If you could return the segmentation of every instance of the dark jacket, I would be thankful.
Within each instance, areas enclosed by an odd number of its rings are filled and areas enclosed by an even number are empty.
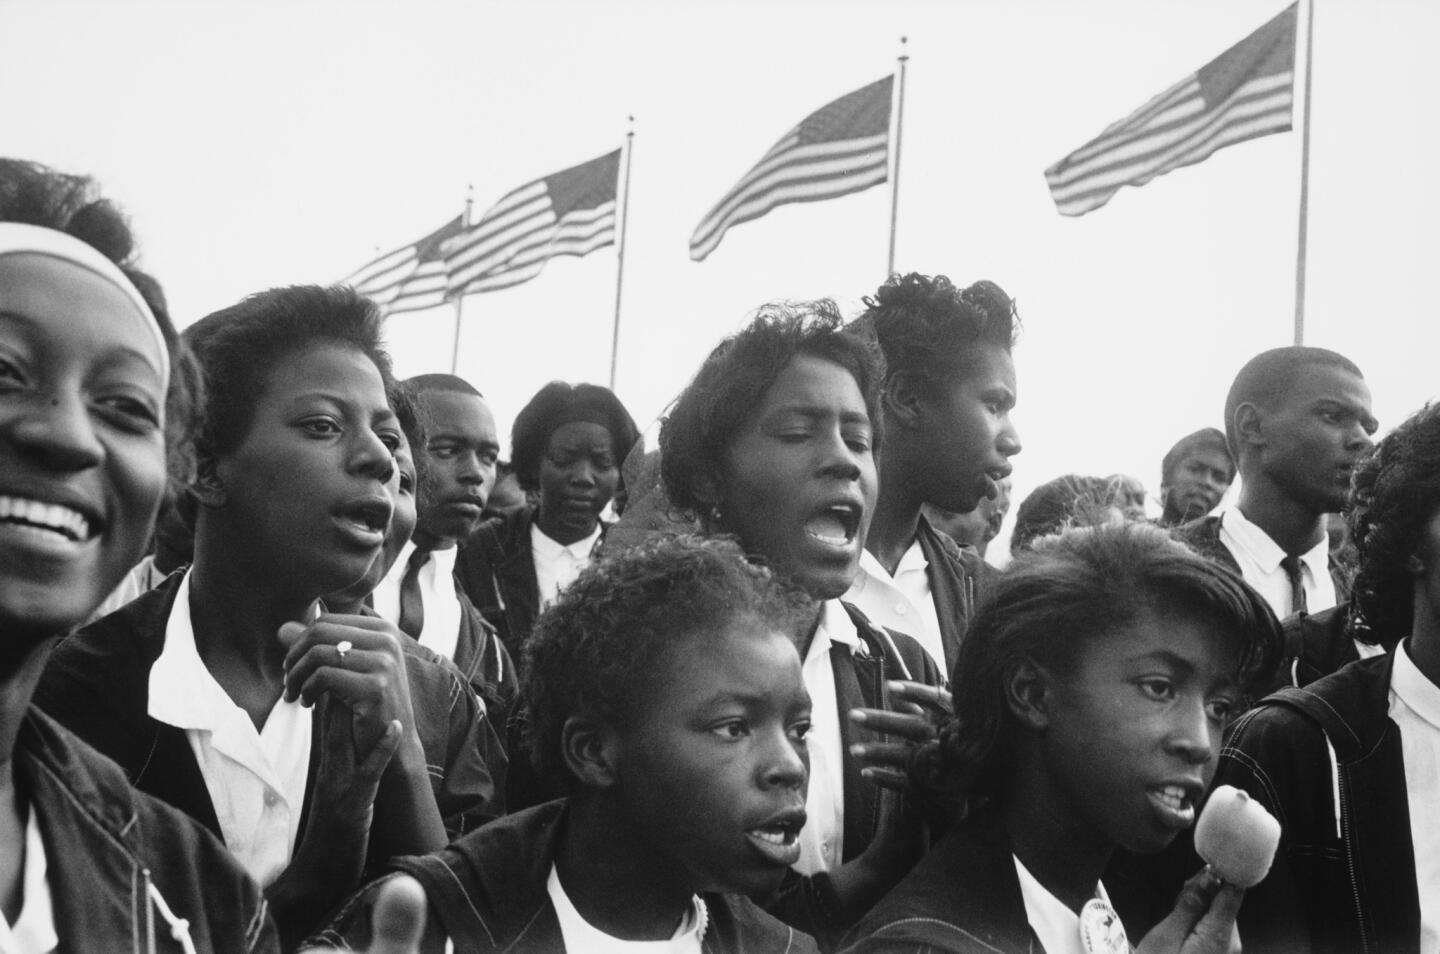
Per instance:
[[[216,813],[184,730],[159,722],[148,715],[148,676],[164,645],[166,625],[182,576],[176,575],[121,609],[61,641],[51,656],[35,693],[35,703],[89,744],[119,764],[135,787],[181,810],[222,838]],[[451,839],[503,814],[503,793],[496,785],[481,753],[499,744],[470,687],[453,665],[413,642],[403,642],[412,705],[439,812]],[[311,807],[311,795],[321,747],[315,744],[311,752],[310,774],[300,825],[301,839]],[[371,840],[365,868],[374,870],[399,849]],[[327,698],[315,706],[316,734]],[[383,789],[374,811],[384,813]]]
[[[1353,663],[1307,687],[1283,689],[1237,721],[1221,754],[1215,782],[1245,789],[1275,815],[1282,827],[1280,847],[1268,878],[1248,891],[1239,918],[1245,952],[1378,952],[1398,954],[1418,950],[1419,906],[1399,729],[1388,717],[1390,679],[1395,656],[1389,654]],[[1334,750],[1334,763],[1327,752],[1327,739]],[[1338,785],[1339,806],[1331,795]]]
[[[841,949],[848,954],[941,954],[1037,954],[1043,950],[1029,924],[1010,845],[997,813],[983,810],[954,826],[903,880],[846,936]]]
[[[941,686],[947,682],[928,652],[909,636],[874,626],[857,608],[844,604],[859,634],[863,649],[857,653],[842,645],[833,646],[831,652],[844,756],[843,771],[844,824],[842,861],[849,861],[861,854],[879,832],[881,789],[861,776],[859,763],[848,754],[852,744],[880,742],[885,735],[852,724],[845,714],[856,708],[890,708],[886,681],[900,679]],[[842,910],[825,873],[805,878],[792,870],[774,896],[762,900],[763,907],[787,923],[815,936],[826,949],[865,912]]]
[[[420,949],[427,954],[444,951],[446,937],[454,941],[454,950],[474,954],[503,951],[512,954],[556,954],[565,950],[558,921],[546,887],[567,813],[564,800],[537,806],[488,825],[455,842],[435,855],[395,859],[394,868],[416,878],[424,888],[430,903],[426,934]],[[776,921],[743,897],[704,893],[709,919],[701,949],[712,954],[800,954],[816,951],[812,940]],[[360,949],[369,943],[370,912],[381,881],[366,887],[342,907],[330,928],[315,940],[348,949]]]
[[[1172,537],[1190,546],[1195,552],[1224,566],[1243,577],[1243,573],[1237,560],[1220,538],[1222,515],[1213,515],[1197,519],[1173,529],[1171,533]],[[1328,560],[1329,571],[1335,590],[1338,605],[1343,605],[1349,600],[1351,589],[1349,574],[1346,569],[1331,556]]]
[[[945,659],[944,674],[947,678],[953,673],[960,645],[965,635],[982,584],[987,576],[984,561],[976,551],[961,548],[949,536],[937,531],[922,514],[917,525],[916,537],[927,563],[926,572],[939,625]]]
[[[540,609],[540,597],[531,548],[531,530],[537,510],[537,506],[529,505],[505,513],[484,523],[462,544],[457,559],[455,573],[461,587],[485,621],[495,627],[508,650],[518,659],[524,643],[528,638]]]
[[[485,621],[457,580],[456,589],[461,608],[461,622],[452,662],[485,702],[492,724],[503,728],[518,694],[518,672],[513,659],[494,626]]]
[[[183,951],[180,941],[171,935],[176,919],[188,921],[188,934],[198,952],[279,952],[279,943],[260,891],[215,838],[177,810],[131,788],[120,769],[32,706],[16,739],[14,762],[19,788],[27,793],[38,820],[48,862],[47,874],[61,954],[84,951],[124,952]]]

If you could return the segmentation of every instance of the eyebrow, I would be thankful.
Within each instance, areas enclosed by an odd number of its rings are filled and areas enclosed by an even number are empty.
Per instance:
[[[23,313],[0,308],[0,319],[7,319],[21,325],[30,330],[36,332],[43,330],[44,323],[33,317]],[[109,353],[114,354],[122,354],[139,359],[142,363],[156,371],[161,372],[161,366],[142,349],[126,344],[121,344]]]
[[[843,410],[837,412],[834,408],[822,405],[800,404],[790,404],[775,408],[767,417],[772,418],[788,414],[796,414],[812,420],[821,420],[838,416],[842,423],[859,423],[870,427],[871,421],[867,411]]]
[[[1179,672],[1186,675],[1192,674],[1197,669],[1193,662],[1169,650],[1156,650],[1131,658],[1130,662],[1140,664],[1154,662],[1164,663]]]

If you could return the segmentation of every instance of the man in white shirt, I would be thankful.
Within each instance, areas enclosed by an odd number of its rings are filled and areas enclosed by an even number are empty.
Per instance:
[[[494,484],[499,445],[493,414],[478,390],[463,379],[449,374],[424,374],[403,383],[415,402],[425,437],[415,456],[419,479],[416,528],[410,543],[402,550],[388,575],[376,588],[373,597],[375,610],[428,648],[448,658],[455,659],[468,605],[455,580],[456,545],[478,527],[489,491]]]
[[[1174,533],[1198,551],[1237,571],[1264,596],[1280,619],[1297,612],[1315,613],[1341,602],[1348,593],[1338,592],[1330,572],[1325,516],[1344,507],[1353,468],[1370,447],[1377,423],[1371,411],[1371,394],[1359,369],[1347,358],[1326,349],[1294,346],[1265,351],[1245,364],[1232,384],[1225,405],[1226,435],[1242,481],[1237,505],[1222,514],[1191,522]]]

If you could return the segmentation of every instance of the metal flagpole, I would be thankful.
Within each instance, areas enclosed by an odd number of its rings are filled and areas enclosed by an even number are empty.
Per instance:
[[[452,375],[457,373],[462,320],[464,294],[463,292],[454,299],[455,315],[451,370]],[[473,184],[467,187],[467,196],[462,221],[462,229],[470,224],[473,201]]]
[[[612,350],[609,379],[610,390],[614,391],[616,384],[616,378],[623,284],[623,273],[626,242],[626,231],[628,224],[628,202],[630,187],[630,174],[634,134],[634,117],[630,115],[624,153],[624,177],[623,196],[620,206],[620,216],[617,249],[617,276],[615,306],[612,337]]]
[[[902,136],[905,80],[908,57],[906,51],[907,37],[901,36],[901,53],[898,59],[898,79],[895,139],[895,159],[893,176],[889,249],[887,263],[887,276],[895,272],[895,252]]]
[[[1306,280],[1306,265],[1308,218],[1308,189],[1310,142],[1311,86],[1313,50],[1313,29],[1314,7],[1313,0],[1303,2],[1305,30],[1304,84],[1301,138],[1302,142],[1301,173],[1298,226],[1294,328],[1294,345],[1303,345]]]

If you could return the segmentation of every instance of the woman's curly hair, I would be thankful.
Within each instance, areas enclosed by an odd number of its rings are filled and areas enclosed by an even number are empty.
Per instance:
[[[911,373],[935,384],[951,381],[962,371],[971,352],[981,345],[998,346],[1009,352],[1013,346],[1020,325],[1013,300],[995,283],[982,280],[962,289],[955,286],[945,275],[904,274],[894,275],[871,296],[864,299],[866,309],[857,323],[872,331],[883,353],[887,376],[899,372]]]
[[[1440,504],[1440,405],[1427,405],[1390,432],[1354,471],[1347,517],[1359,560],[1353,586],[1351,632],[1356,639],[1391,649],[1410,632],[1413,625],[1413,594],[1416,578],[1409,561],[1420,552],[1428,525]]]
[[[881,375],[880,359],[871,343],[843,329],[841,317],[833,301],[823,299],[810,302],[773,303],[762,306],[747,327],[719,343],[665,416],[659,438],[662,483],[671,505],[687,517],[703,517],[714,501],[702,499],[702,487],[718,479],[731,444],[765,398],[771,386],[798,355],[817,357],[841,366],[854,377],[864,401],[874,434],[873,445],[878,452],[880,441],[878,394]]]
[[[191,439],[203,400],[203,383],[201,373],[179,338],[168,311],[166,299],[159,283],[137,266],[136,240],[124,215],[115,205],[99,196],[94,181],[87,177],[62,173],[35,162],[0,157],[0,221],[32,225],[70,235],[95,249],[116,265],[141,294],[157,320],[171,360],[172,372],[166,400],[167,506],[190,481],[195,467],[194,448]]]
[[[663,656],[692,640],[713,637],[736,625],[762,626],[798,640],[815,617],[816,606],[802,590],[747,560],[739,546],[729,539],[682,535],[656,538],[636,547],[608,555],[593,563],[541,614],[523,650],[519,697],[526,701],[520,715],[523,743],[538,774],[573,791],[577,782],[564,766],[561,730],[576,713],[623,727],[664,672]]]
[[[988,592],[961,646],[953,674],[954,717],[942,727],[937,739],[920,747],[911,758],[910,775],[917,790],[944,801],[966,803],[996,795],[1012,773],[1018,723],[1006,700],[1006,687],[1015,668],[1028,660],[1059,672],[1075,666],[1080,647],[1149,613],[1176,614],[1201,620],[1236,637],[1240,653],[1235,678],[1247,700],[1268,686],[1281,657],[1283,642],[1280,626],[1265,601],[1234,573],[1200,557],[1155,526],[1133,523],[1071,529],[1043,539],[1012,562]]]

